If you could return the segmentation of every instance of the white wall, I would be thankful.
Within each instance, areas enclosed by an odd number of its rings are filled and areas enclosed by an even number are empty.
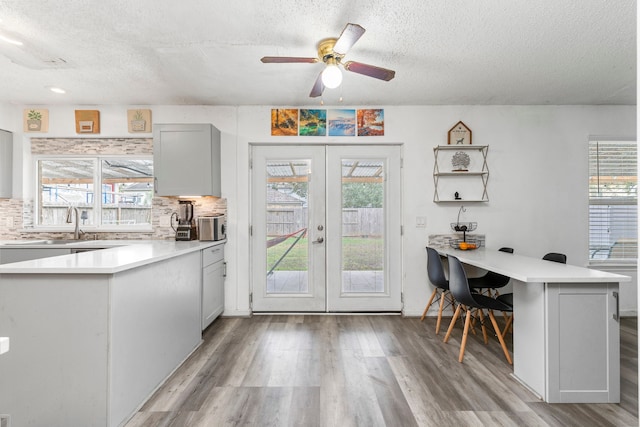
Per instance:
[[[293,143],[316,142],[369,144],[371,143],[404,143],[404,169],[403,220],[405,231],[403,250],[405,315],[421,315],[430,292],[427,288],[425,248],[429,234],[450,233],[450,223],[456,220],[460,204],[437,204],[433,202],[433,146],[447,144],[447,132],[460,119],[473,131],[473,145],[490,145],[488,157],[490,174],[488,188],[490,201],[486,203],[468,203],[464,220],[478,222],[477,232],[486,235],[488,248],[513,247],[520,254],[537,257],[553,251],[566,253],[570,264],[586,266],[588,242],[587,142],[590,135],[636,136],[636,107],[542,106],[408,106],[385,108],[385,136],[364,138],[350,137],[270,137],[270,107],[240,107],[238,111],[237,186],[237,222],[240,233],[238,247],[240,253],[250,253],[247,232],[249,222],[249,203],[248,156],[250,143],[275,142]],[[621,311],[635,315],[637,305],[636,278],[633,270],[634,280],[621,288]],[[238,295],[246,295],[249,291],[249,264],[245,257],[238,267]],[[417,216],[427,217],[427,228],[415,228]],[[239,300],[239,307],[246,305]]]
[[[403,244],[405,315],[420,315],[428,298],[425,247],[428,234],[450,233],[450,223],[456,221],[459,204],[433,204],[433,146],[446,144],[447,131],[460,119],[473,131],[473,145],[489,145],[489,203],[466,203],[467,211],[461,220],[478,222],[478,232],[487,235],[487,247],[511,246],[520,254],[538,257],[549,251],[565,252],[571,264],[586,265],[588,241],[587,194],[587,142],[590,135],[636,137],[636,108],[625,106],[410,106],[385,108],[385,137],[270,137],[270,106],[223,107],[202,106],[40,106],[50,110],[50,131],[46,134],[20,134],[22,107],[0,107],[14,113],[12,130],[27,145],[30,136],[65,137],[75,136],[74,109],[99,109],[101,114],[101,136],[127,136],[126,109],[151,108],[153,123],[211,122],[222,131],[222,191],[228,206],[229,242],[225,250],[228,266],[225,315],[249,315],[249,160],[249,143],[352,143],[357,144],[404,143],[404,168],[403,221],[405,228]],[[631,283],[621,285],[621,309],[630,315],[637,311],[636,272]],[[415,220],[419,215],[427,218],[427,228],[415,228]],[[14,173],[22,175],[21,168]]]

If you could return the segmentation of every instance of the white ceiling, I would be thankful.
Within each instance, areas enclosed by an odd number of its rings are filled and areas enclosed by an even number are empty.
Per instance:
[[[325,90],[324,104],[336,104],[340,95],[346,105],[542,104],[636,104],[637,8],[635,0],[405,0],[249,0],[97,0],[4,0],[0,2],[0,35],[24,41],[20,48],[0,41],[0,102],[19,104],[83,104],[313,105],[321,101],[307,97],[324,64],[262,64],[259,59],[264,56],[316,56],[316,44],[322,38],[338,36],[347,22],[361,24],[367,31],[344,58],[396,70],[396,79],[386,82],[345,71],[342,88]],[[69,91],[66,95],[57,95],[45,89],[56,85]]]

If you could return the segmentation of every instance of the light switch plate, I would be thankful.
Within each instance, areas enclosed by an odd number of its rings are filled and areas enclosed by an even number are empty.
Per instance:
[[[9,337],[0,337],[0,354],[2,354],[8,352],[10,348],[10,341]]]
[[[421,217],[416,217],[416,228],[426,228],[426,217],[423,217],[419,216]]]
[[[159,221],[159,225],[162,227],[169,227],[170,225],[170,217],[161,217]]]

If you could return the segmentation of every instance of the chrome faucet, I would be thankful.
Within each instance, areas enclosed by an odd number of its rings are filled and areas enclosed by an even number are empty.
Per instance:
[[[75,222],[74,237],[72,237],[76,240],[79,240],[81,231],[79,228],[79,219],[80,219],[77,207],[69,206],[67,211],[66,222],[67,223],[72,223],[72,212],[76,213],[75,214]]]

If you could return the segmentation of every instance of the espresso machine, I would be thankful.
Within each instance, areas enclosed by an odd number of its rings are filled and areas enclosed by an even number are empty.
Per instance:
[[[175,232],[177,242],[178,241],[188,241],[197,239],[197,231],[193,213],[193,205],[191,201],[180,200],[179,203],[178,212],[174,212],[172,215],[171,225]],[[178,227],[173,226],[174,223],[173,218],[175,215]]]

